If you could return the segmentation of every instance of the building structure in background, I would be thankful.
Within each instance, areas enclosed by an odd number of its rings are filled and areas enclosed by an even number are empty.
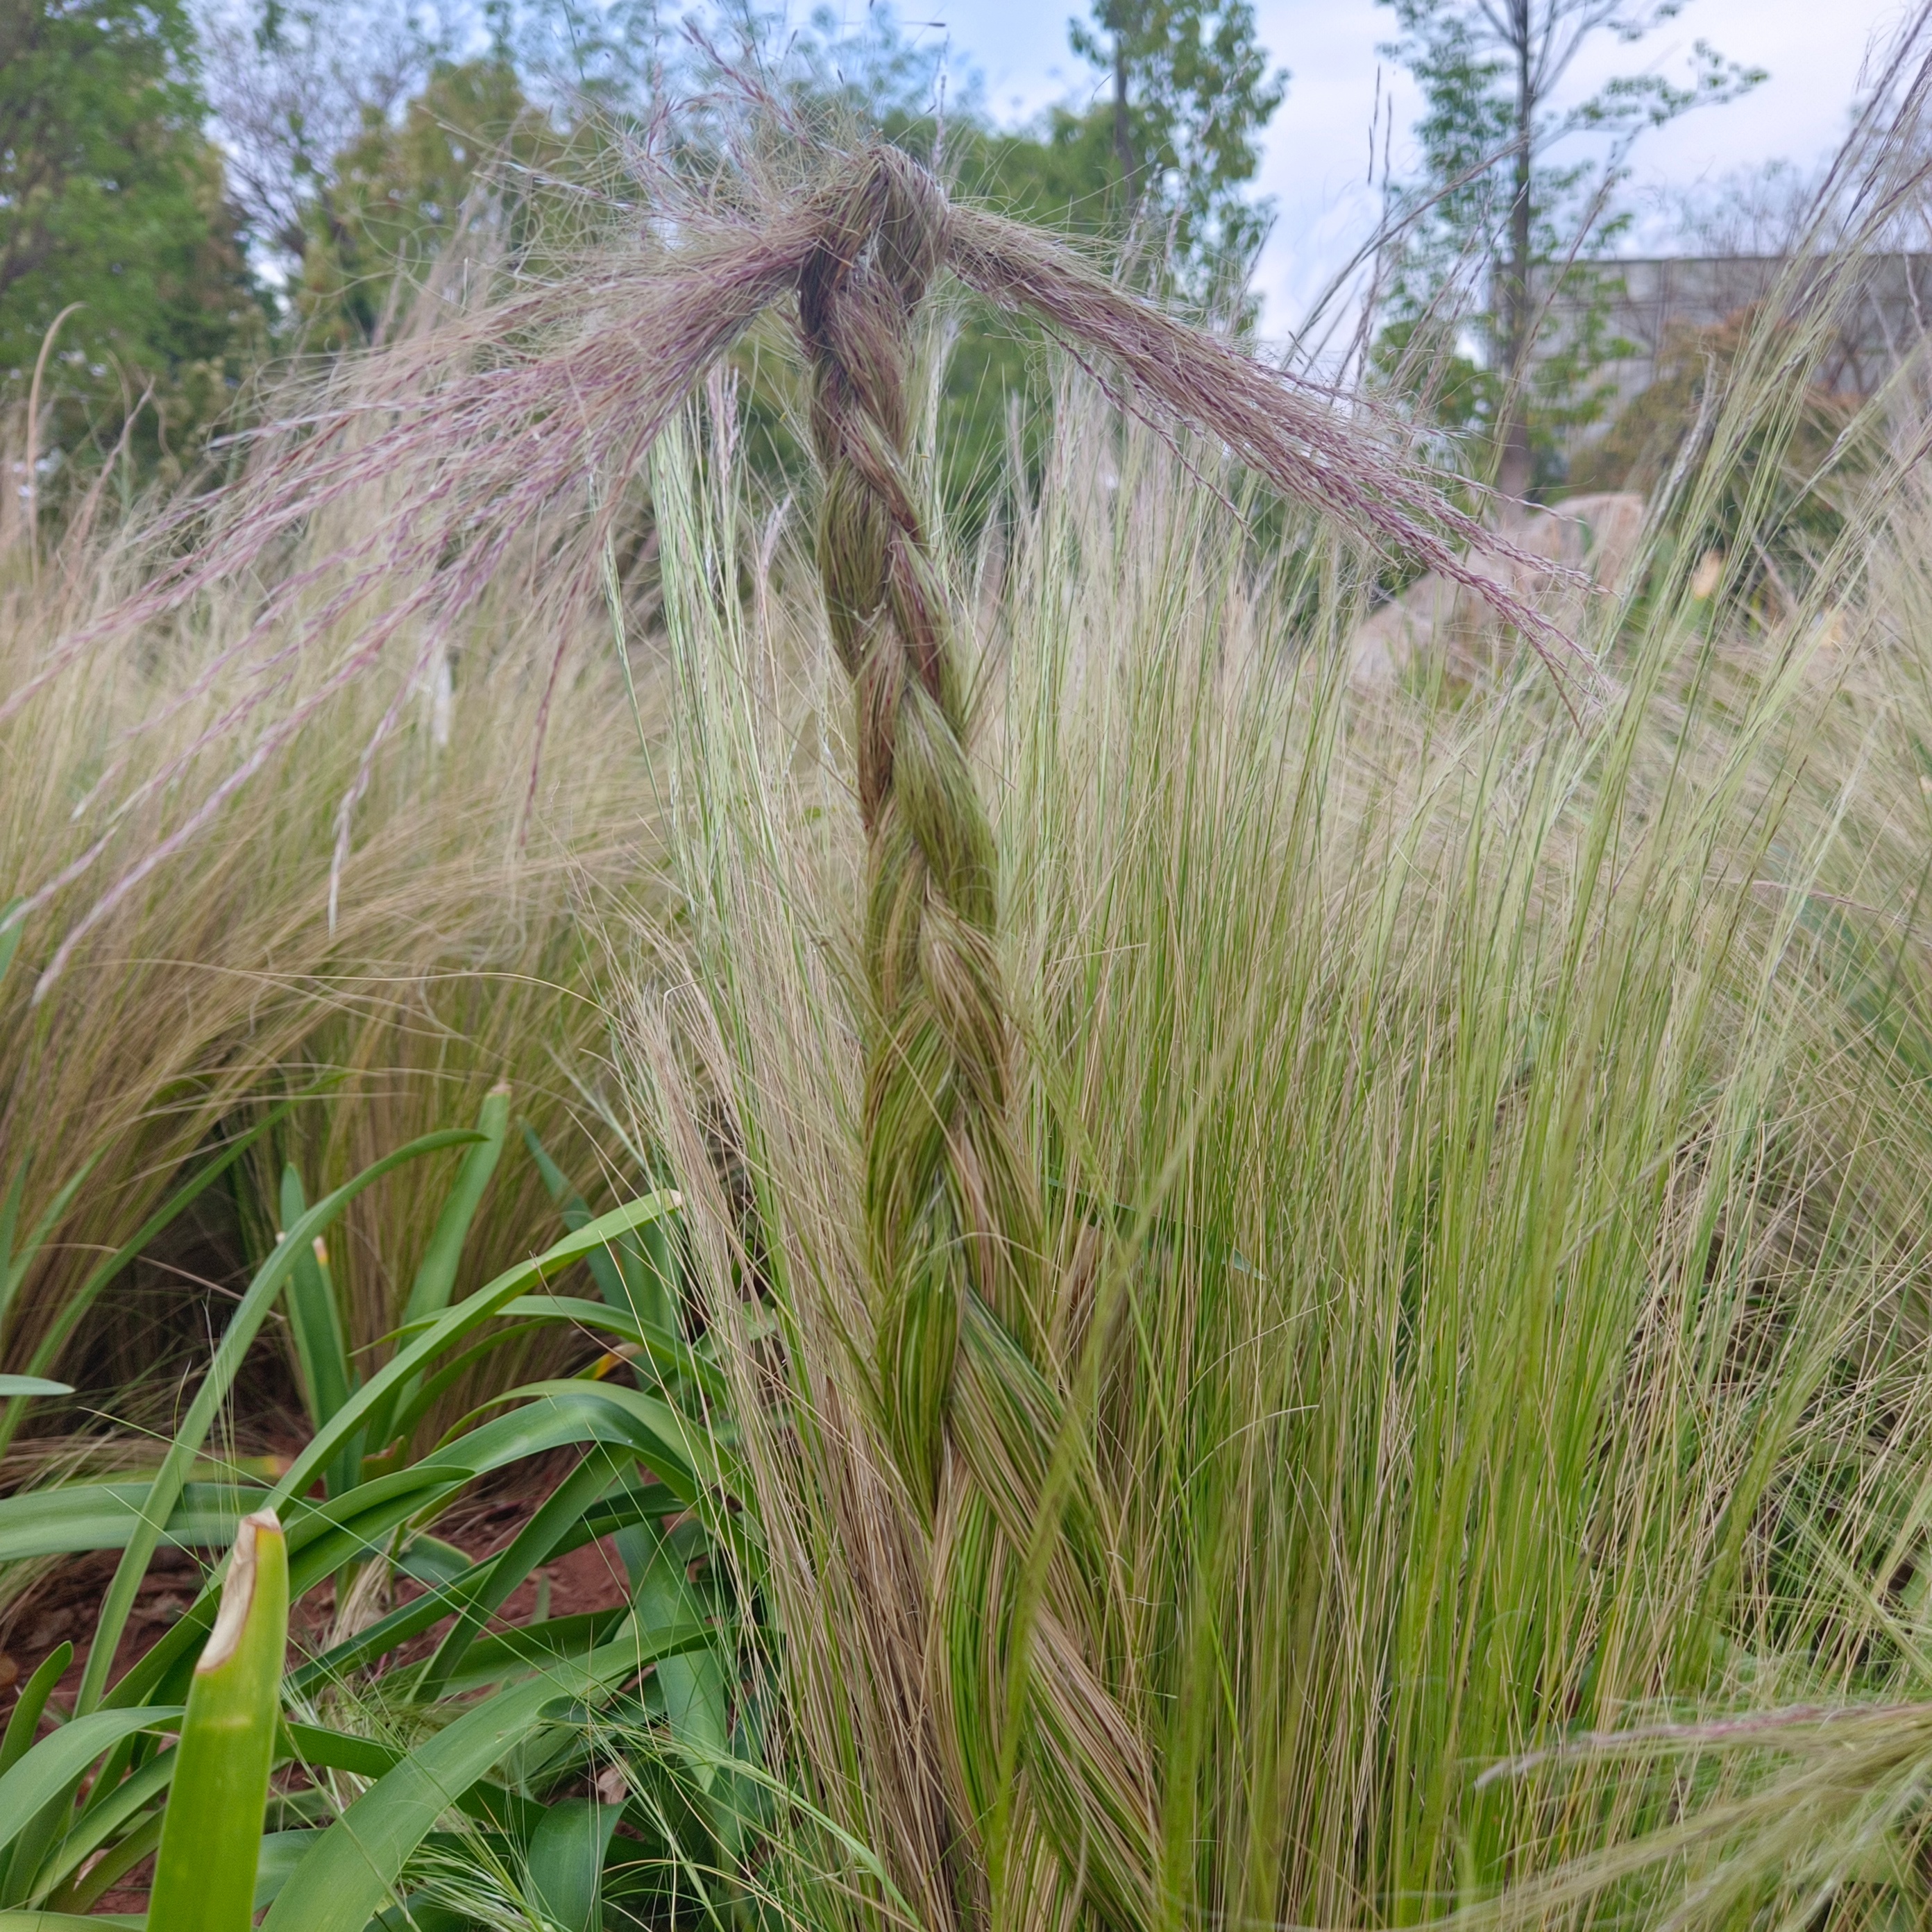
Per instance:
[[[1573,450],[1600,440],[1626,406],[1660,377],[1673,338],[1734,322],[1775,292],[1792,266],[1787,257],[1763,254],[1637,258],[1576,265],[1552,300],[1546,295],[1554,269],[1544,272],[1546,317],[1538,337],[1538,357],[1552,355],[1576,337],[1594,312],[1601,340],[1625,351],[1604,362],[1592,377],[1613,392],[1597,421],[1566,438]],[[1855,300],[1844,308],[1819,371],[1817,387],[1850,400],[1871,395],[1932,327],[1932,254],[1900,253],[1874,256]],[[1802,273],[1796,287],[1782,298],[1802,294]]]

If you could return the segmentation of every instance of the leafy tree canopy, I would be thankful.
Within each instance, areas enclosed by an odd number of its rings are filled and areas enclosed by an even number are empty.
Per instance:
[[[1286,94],[1288,71],[1270,68],[1248,0],[1095,0],[1091,22],[1071,22],[1072,46],[1112,80],[1111,121],[1114,163],[1131,194],[1166,230],[1160,239],[1185,288],[1210,298],[1245,274],[1266,232],[1267,213],[1244,192],[1259,166],[1261,134]]]
[[[113,439],[144,392],[153,393],[140,417],[136,446],[149,455],[181,457],[192,436],[224,406],[243,352],[259,340],[261,325],[236,216],[226,204],[221,158],[204,135],[192,28],[180,0],[7,0],[0,8],[0,396],[10,407],[24,404],[46,333],[64,309],[81,304],[63,326],[46,392],[58,412],[40,446],[59,460]]]
[[[1696,107],[1730,100],[1765,77],[1696,42],[1687,76],[1675,80],[1655,70],[1617,76],[1578,99],[1567,98],[1564,84],[1580,52],[1600,37],[1632,44],[1679,14],[1687,0],[1628,5],[1624,0],[1380,0],[1394,14],[1399,35],[1382,50],[1409,69],[1423,94],[1418,176],[1393,189],[1397,243],[1377,365],[1441,404],[1445,422],[1480,430],[1498,460],[1502,488],[1515,495],[1552,477],[1557,434],[1600,412],[1602,400],[1591,379],[1615,347],[1601,322],[1614,273],[1598,266],[1628,225],[1617,200],[1634,139]],[[1569,334],[1541,352],[1536,346],[1554,285],[1565,279]],[[1566,144],[1594,136],[1582,152]]]
[[[371,340],[461,233],[495,229],[497,239],[514,247],[528,208],[524,182],[562,165],[566,140],[548,116],[527,100],[514,70],[500,58],[438,64],[423,89],[394,120],[367,109],[361,134],[340,155],[310,205],[310,234],[298,299],[310,346],[340,346]]]

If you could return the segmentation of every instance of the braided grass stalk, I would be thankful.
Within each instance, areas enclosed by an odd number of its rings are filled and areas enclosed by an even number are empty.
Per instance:
[[[1152,1900],[1153,1774],[1134,1722],[1096,1670],[1108,1580],[1100,1564],[1058,1564],[1052,1598],[1024,1630],[1015,1627],[1021,1564],[1039,1510],[1061,1404],[1047,1372],[1037,1282],[1040,1207],[1008,1105],[1012,1035],[998,957],[998,915],[993,834],[968,763],[964,701],[948,609],[906,466],[911,320],[943,256],[948,209],[937,182],[896,149],[878,148],[830,197],[816,246],[799,278],[799,328],[812,366],[812,432],[824,477],[818,556],[833,642],[856,694],[859,800],[868,844],[864,953],[874,1010],[866,1088],[866,1210],[876,1302],[877,1377],[885,1430],[899,1471],[934,1536],[938,1695],[952,1719],[962,1798],[985,1842],[997,1922],[1050,1922],[1084,1901],[1111,1926],[1144,1924]],[[1010,1830],[1003,1767],[1016,1767],[1025,1796]],[[1079,1498],[1066,1514],[1078,1523],[1094,1514]]]
[[[1038,1181],[1012,1119],[1012,1027],[1000,976],[994,840],[967,758],[965,704],[949,606],[907,461],[913,319],[939,272],[1042,322],[1082,356],[1115,371],[1123,404],[1164,423],[1205,432],[1291,494],[1478,592],[1540,648],[1572,646],[1468,558],[1514,554],[1312,388],[1138,301],[1046,236],[950,202],[934,177],[896,149],[876,146],[854,154],[806,154],[796,182],[676,197],[626,247],[364,364],[346,393],[265,433],[243,487],[188,511],[146,591],[62,646],[0,706],[2,718],[76,654],[182,606],[215,580],[255,571],[279,542],[352,500],[385,505],[351,547],[302,573],[269,580],[255,627],[209,671],[272,693],[298,650],[326,659],[279,716],[238,705],[224,728],[246,748],[176,831],[116,878],[56,953],[42,990],[91,926],[194,836],[348,682],[460,621],[525,533],[560,512],[577,536],[558,555],[561,592],[595,604],[620,493],[586,482],[630,474],[702,376],[766,309],[794,300],[812,382],[812,430],[823,473],[820,565],[832,639],[856,694],[859,799],[868,846],[863,951],[872,1003],[865,1101],[865,1195],[880,1430],[929,1558],[928,1654],[961,1840],[976,1846],[986,1887],[960,1904],[1004,1926],[1140,1928],[1154,1917],[1156,1778],[1137,1713],[1105,1532],[1106,1501],[1088,1462],[1068,1454],[1066,1372],[1046,1345]],[[107,848],[117,800],[104,781],[99,807],[110,830],[57,886]],[[185,762],[142,782],[164,788],[185,776]]]

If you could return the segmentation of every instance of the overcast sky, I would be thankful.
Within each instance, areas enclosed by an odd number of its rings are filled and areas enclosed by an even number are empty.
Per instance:
[[[1400,176],[1415,96],[1376,52],[1393,26],[1389,10],[1369,0],[1255,0],[1260,35],[1274,60],[1293,74],[1288,97],[1270,131],[1258,188],[1276,201],[1279,221],[1258,273],[1270,333],[1290,329],[1373,222],[1379,194],[1367,187],[1370,126],[1379,78],[1395,97],[1394,168]],[[1691,187],[1738,168],[1783,158],[1809,165],[1834,145],[1843,130],[1868,52],[1888,38],[1908,10],[1896,0],[1691,0],[1676,22],[1633,49],[1606,40],[1594,64],[1578,63],[1577,86],[1637,65],[1682,74],[1693,40],[1706,38],[1728,56],[1768,70],[1770,79],[1742,101],[1700,112],[1646,137],[1634,155],[1636,190]],[[947,38],[956,62],[975,67],[984,78],[988,105],[1005,118],[1019,118],[1060,98],[1090,97],[1096,80],[1066,46],[1070,0],[902,0],[902,19],[922,36]]]

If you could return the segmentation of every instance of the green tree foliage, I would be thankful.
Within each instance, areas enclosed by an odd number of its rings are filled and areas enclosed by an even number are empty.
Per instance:
[[[1162,221],[1164,245],[1183,286],[1198,297],[1213,298],[1245,272],[1265,233],[1267,214],[1244,193],[1258,166],[1260,135],[1286,94],[1288,71],[1270,68],[1248,0],[1096,0],[1091,23],[1072,23],[1072,47],[1112,78],[1108,118],[1115,167],[1132,199]]]
[[[472,28],[449,8],[446,19],[394,0],[197,0],[196,22],[202,48],[202,85],[227,160],[232,194],[245,212],[251,244],[279,282],[298,279],[312,232],[316,200],[333,179],[337,158],[357,141],[371,118],[391,119],[428,82],[438,62],[456,59]]]
[[[1012,456],[1029,472],[1037,470],[1048,416],[1043,338],[1036,327],[973,302],[959,310],[946,348],[936,456],[943,496],[970,530],[977,527],[989,508]],[[1055,107],[1029,130],[1001,131],[976,118],[946,128],[944,162],[956,193],[1030,221],[1113,248],[1124,238],[1125,213],[1113,148],[1111,110],[1105,106],[1084,114]]]
[[[82,304],[64,326],[44,388],[40,446],[51,480],[113,444],[125,425],[135,457],[179,463],[226,404],[262,329],[236,219],[225,201],[221,158],[203,135],[192,28],[178,0],[7,0],[0,7],[0,399],[12,409],[25,404],[46,333],[64,308]]]
[[[1574,104],[1559,104],[1559,94],[1580,52],[1601,35],[1633,44],[1678,15],[1686,0],[1658,0],[1631,8],[1619,0],[1380,0],[1395,14],[1400,35],[1383,50],[1408,69],[1423,93],[1421,176],[1396,193],[1401,244],[1378,362],[1442,404],[1445,424],[1480,430],[1492,452],[1500,488],[1517,496],[1550,478],[1557,432],[1601,412],[1589,378],[1614,349],[1600,320],[1613,281],[1597,264],[1625,225],[1615,202],[1635,136],[1699,106],[1730,100],[1765,77],[1696,42],[1689,79],[1681,84],[1654,71],[1616,77]],[[1578,318],[1552,353],[1538,354],[1538,336],[1553,292],[1564,282],[1565,311]],[[1595,155],[1559,160],[1554,151],[1580,136],[1596,136]],[[1483,350],[1479,360],[1458,346],[1471,325]]]
[[[1280,99],[1286,76],[1268,74],[1245,0],[1151,8],[1125,22],[1132,166],[1123,167],[1116,104],[1054,108],[1020,130],[994,126],[969,74],[963,86],[946,73],[940,44],[906,32],[886,8],[872,8],[857,32],[821,5],[802,26],[748,4],[726,14],[716,40],[694,44],[665,32],[662,14],[647,3],[586,7],[580,0],[502,0],[484,10],[492,50],[485,59],[435,64],[425,86],[399,105],[365,106],[361,130],[305,194],[308,242],[296,297],[307,346],[340,348],[376,338],[460,231],[489,223],[511,247],[537,227],[530,184],[560,174],[600,183],[622,169],[625,130],[667,110],[656,138],[695,146],[720,137],[705,102],[729,95],[728,68],[751,76],[799,116],[844,130],[870,128],[940,168],[960,194],[1115,251],[1128,242],[1139,198],[1137,248],[1204,300],[1245,266],[1261,236],[1264,214],[1245,197],[1262,126]],[[1037,330],[969,304],[950,318],[939,400],[941,494],[970,535],[987,514],[1011,450],[1036,460],[1045,367]],[[744,420],[758,460],[781,493],[797,482],[808,463],[784,375],[752,344],[738,359]]]
[[[513,68],[492,58],[436,67],[424,88],[394,120],[368,110],[361,135],[338,158],[332,178],[321,184],[310,205],[311,231],[298,300],[310,346],[340,346],[374,340],[388,318],[406,307],[406,294],[461,234],[496,230],[493,238],[513,248],[526,224],[530,176],[561,166],[566,140],[550,118],[528,100]]]

